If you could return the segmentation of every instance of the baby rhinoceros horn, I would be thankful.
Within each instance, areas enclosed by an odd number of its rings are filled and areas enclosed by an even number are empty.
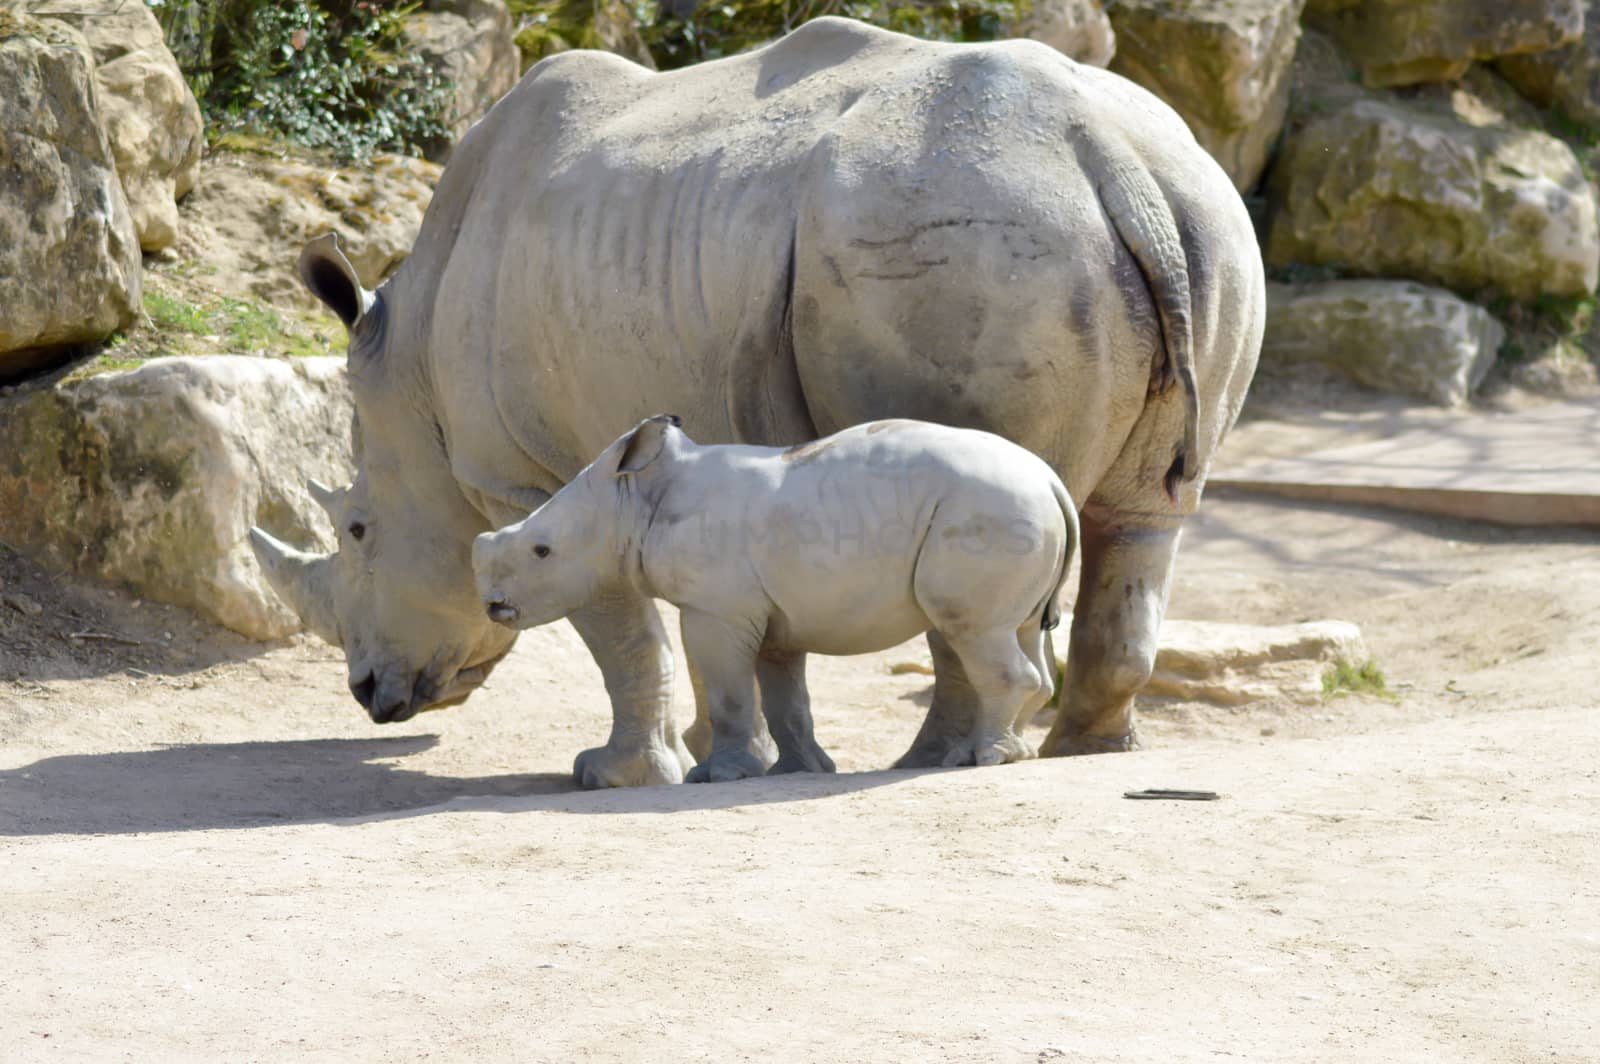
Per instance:
[[[329,643],[341,645],[333,596],[332,555],[317,555],[298,550],[278,540],[258,527],[252,527],[249,533],[252,550],[270,586],[298,615],[307,628]]]
[[[308,492],[337,528],[341,520],[339,510],[348,490],[331,488],[312,478],[307,478],[306,485]]]

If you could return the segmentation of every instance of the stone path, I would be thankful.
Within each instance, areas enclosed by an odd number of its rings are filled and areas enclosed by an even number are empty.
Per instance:
[[[1395,433],[1382,439],[1267,460],[1224,461],[1210,479],[1210,485],[1308,500],[1376,505],[1509,525],[1600,525],[1600,401],[1562,402],[1508,414],[1479,413],[1445,422],[1418,417],[1413,425],[1401,418]]]

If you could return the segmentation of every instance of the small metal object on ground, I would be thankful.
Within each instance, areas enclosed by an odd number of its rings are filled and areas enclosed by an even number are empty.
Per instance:
[[[1220,797],[1218,793],[1210,791],[1165,789],[1145,789],[1147,790],[1125,792],[1124,797],[1128,799],[1154,799],[1196,801],[1207,801],[1216,800]]]

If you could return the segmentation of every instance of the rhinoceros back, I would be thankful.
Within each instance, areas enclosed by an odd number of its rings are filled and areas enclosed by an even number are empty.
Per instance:
[[[986,429],[1015,439],[1051,462],[1080,499],[1109,466],[1143,410],[1151,366],[1162,355],[1159,317],[1137,262],[1108,221],[1080,142],[1145,122],[1140,137],[1178,139],[1204,158],[1176,117],[1130,84],[1028,42],[963,47],[922,42],[839,19],[820,19],[756,53],[658,75],[603,53],[565,53],[539,64],[465,140],[442,181],[404,280],[431,317],[418,330],[454,462],[469,477],[545,476],[563,483],[629,424],[659,409],[677,410],[699,440],[789,444],[866,420],[900,415]],[[1166,149],[1145,144],[1128,150],[1143,159]]]

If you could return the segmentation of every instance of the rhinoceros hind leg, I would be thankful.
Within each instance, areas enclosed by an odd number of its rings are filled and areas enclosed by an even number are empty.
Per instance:
[[[1015,731],[1015,724],[1028,707],[1040,701],[1041,693],[1048,690],[1049,676],[1039,670],[1021,645],[1018,631],[1007,628],[946,638],[963,665],[967,682],[976,695],[971,731],[946,749],[944,766],[971,764],[982,766],[1007,763],[1035,756],[1032,747]]]
[[[1150,676],[1155,661],[1160,626],[1166,608],[1181,525],[1175,517],[1151,527],[1117,520],[1114,513],[1099,513],[1091,506],[1082,513],[1082,568],[1071,628],[1066,681],[1055,722],[1040,749],[1043,757],[1133,750],[1139,746],[1133,715],[1135,695]]]
[[[930,630],[926,637],[933,663],[935,680],[930,708],[911,746],[894,764],[894,768],[922,768],[943,766],[951,752],[971,733],[979,699],[967,678],[959,657],[946,638],[936,630]]]
[[[693,762],[677,734],[670,712],[674,668],[670,647],[653,601],[644,596],[613,597],[572,614],[570,620],[599,666],[612,703],[613,723],[610,739],[604,746],[583,751],[575,761],[574,774],[579,786],[590,788],[656,785],[679,782]]]

